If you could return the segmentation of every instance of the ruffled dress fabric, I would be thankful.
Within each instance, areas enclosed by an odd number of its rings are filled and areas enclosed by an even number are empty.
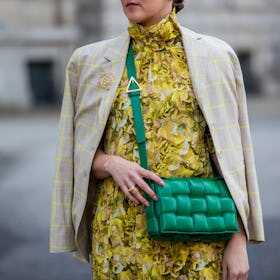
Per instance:
[[[206,122],[200,110],[194,94],[193,89],[178,23],[174,11],[158,24],[149,27],[145,27],[137,24],[132,24],[127,28],[132,39],[137,73],[137,79],[142,89],[141,96],[141,102],[144,120],[149,164],[151,170],[161,176],[168,177],[174,176],[179,177],[212,177],[212,172],[209,156],[214,150]],[[97,207],[92,226],[92,265],[93,279],[119,279],[124,280],[157,279],[190,279],[221,279],[221,262],[225,246],[224,242],[203,243],[199,242],[166,242],[151,240],[146,233],[145,206],[136,206],[126,198],[121,189],[117,187],[112,178],[108,178],[99,183],[97,197]],[[127,73],[125,69],[115,97],[104,135],[103,148],[106,153],[120,156],[130,161],[139,162],[139,156],[135,136],[131,103],[126,90],[128,82]]]

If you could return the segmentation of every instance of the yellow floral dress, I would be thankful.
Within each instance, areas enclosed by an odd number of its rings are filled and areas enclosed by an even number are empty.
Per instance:
[[[195,99],[175,12],[170,15],[154,26],[146,27],[135,24],[130,25],[128,30],[133,42],[138,81],[142,88],[141,101],[144,119],[149,163],[150,169],[161,176],[168,177],[174,176],[181,177],[194,176],[203,177],[212,176],[212,170],[209,161],[209,151],[213,152],[213,147],[206,123]],[[213,243],[187,242],[166,242],[151,240],[146,234],[145,210],[144,206],[136,206],[125,197],[123,192],[115,184],[111,177],[99,183],[97,197],[97,208],[92,225],[92,265],[93,279],[97,280],[108,279],[133,280],[190,279],[219,279],[221,274],[221,261],[225,246],[224,242]],[[131,103],[126,90],[128,82],[126,69],[118,88],[104,135],[104,151],[109,154],[120,156],[134,162],[139,162],[139,156],[135,136]]]

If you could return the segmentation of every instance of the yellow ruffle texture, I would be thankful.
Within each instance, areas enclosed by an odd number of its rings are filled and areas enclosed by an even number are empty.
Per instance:
[[[163,177],[212,176],[212,170],[209,161],[209,152],[215,151],[208,130],[207,125],[195,99],[175,12],[174,12],[158,24],[150,27],[145,27],[135,24],[129,25],[129,32],[133,40],[138,81],[142,88],[141,101],[145,124],[149,164],[151,170]],[[221,270],[220,266],[225,244],[221,242],[217,243],[186,243],[160,242],[149,239],[146,232],[145,211],[144,206],[136,206],[125,198],[123,193],[109,177],[100,184],[97,196],[97,209],[92,225],[93,242],[92,253],[92,269],[94,279],[119,279],[123,280],[142,279],[180,279],[219,279]],[[124,71],[106,128],[104,140],[104,149],[106,153],[120,156],[132,161],[139,162],[139,156],[135,136],[131,105],[126,89],[128,80],[126,71]]]

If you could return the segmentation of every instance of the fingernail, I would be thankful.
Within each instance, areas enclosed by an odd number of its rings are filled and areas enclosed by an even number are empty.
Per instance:
[[[158,197],[156,195],[152,197],[154,199],[152,200],[158,201]]]
[[[149,202],[144,202],[144,205],[148,207],[149,206],[150,206]]]

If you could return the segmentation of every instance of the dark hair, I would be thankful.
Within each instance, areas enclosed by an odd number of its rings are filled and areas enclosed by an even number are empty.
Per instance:
[[[177,13],[184,8],[184,0],[173,0],[173,9],[175,6],[176,12]]]

